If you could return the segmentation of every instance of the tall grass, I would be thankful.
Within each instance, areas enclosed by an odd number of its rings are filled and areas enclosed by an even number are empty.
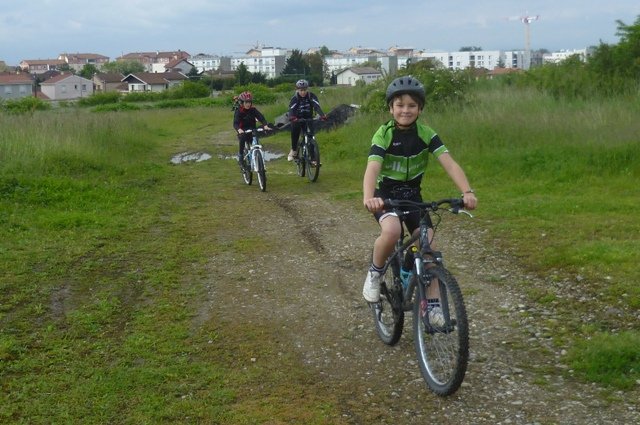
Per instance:
[[[511,92],[494,90],[479,92],[475,105],[455,114],[435,114],[429,117],[452,151],[464,166],[479,193],[481,205],[480,214],[493,219],[492,232],[517,250],[530,266],[544,275],[560,269],[574,279],[577,275],[601,282],[606,278],[609,282],[596,288],[611,303],[616,303],[623,293],[632,307],[640,307],[640,291],[635,283],[640,277],[638,269],[640,246],[635,236],[640,228],[633,211],[638,206],[633,183],[640,175],[640,156],[638,104],[618,99],[588,102],[559,102],[533,91]]]

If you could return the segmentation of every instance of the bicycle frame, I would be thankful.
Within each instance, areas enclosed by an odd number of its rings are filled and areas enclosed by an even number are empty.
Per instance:
[[[258,168],[256,160],[255,162],[256,151],[262,151],[262,146],[259,142],[257,137],[253,136],[251,144],[247,151],[245,146],[245,151],[247,152],[245,156],[245,160],[249,162],[252,171],[257,172],[259,171]]]
[[[401,233],[397,243],[396,248],[388,258],[383,269],[383,274],[386,273],[388,268],[394,266],[401,267],[403,260],[403,253],[418,241],[419,249],[411,253],[414,257],[413,261],[415,274],[407,286],[403,286],[402,295],[402,302],[404,310],[410,310],[413,300],[414,292],[417,286],[418,295],[418,299],[422,300],[426,299],[427,288],[430,286],[433,276],[429,273],[429,269],[435,266],[444,266],[444,261],[441,251],[436,251],[431,248],[431,240],[429,240],[429,228],[428,211],[424,210],[420,218],[419,227],[419,231],[416,235],[411,235],[405,240],[406,233],[403,218],[408,212],[400,210],[394,208],[395,212],[400,220],[401,228]],[[437,204],[432,204],[430,210],[437,211]],[[443,308],[446,310],[447,303],[443,302]],[[448,317],[448,311],[444,311],[446,317]],[[424,282],[424,284],[417,285],[418,282]],[[470,215],[467,211],[461,210],[463,212]],[[430,326],[427,322],[425,325]],[[442,297],[446,297],[445,293]]]

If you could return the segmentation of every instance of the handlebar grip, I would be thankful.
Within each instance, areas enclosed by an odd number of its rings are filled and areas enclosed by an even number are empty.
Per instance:
[[[383,200],[384,204],[384,209],[391,209],[397,206],[397,202],[395,200],[388,198]]]
[[[455,199],[451,199],[450,205],[452,209],[454,209],[456,213],[457,211],[457,210],[465,208],[464,207],[464,202],[462,198],[453,198]]]

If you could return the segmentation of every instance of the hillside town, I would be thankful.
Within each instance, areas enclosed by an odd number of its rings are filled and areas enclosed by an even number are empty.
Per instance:
[[[9,66],[0,59],[0,99],[18,99],[31,96],[54,101],[79,99],[100,92],[117,91],[123,93],[166,90],[194,76],[206,74],[222,78],[231,77],[242,65],[252,74],[260,73],[268,79],[281,77],[293,50],[279,47],[255,46],[242,55],[230,57],[201,53],[192,55],[185,51],[132,52],[113,59],[117,61],[128,61],[140,63],[144,71],[124,75],[117,73],[102,72],[105,65],[112,61],[110,57],[94,53],[61,53],[54,59],[24,59],[16,66]],[[589,48],[554,52],[519,50],[509,51],[469,49],[453,52],[430,52],[395,46],[385,50],[357,47],[341,52],[317,48],[307,50],[305,54],[322,54],[326,79],[337,85],[369,84],[387,75],[393,74],[411,63],[426,60],[433,60],[452,70],[473,69],[490,77],[502,74],[521,71],[547,63],[556,63],[574,55],[585,61],[591,53]],[[89,79],[79,74],[89,65],[97,71]]]

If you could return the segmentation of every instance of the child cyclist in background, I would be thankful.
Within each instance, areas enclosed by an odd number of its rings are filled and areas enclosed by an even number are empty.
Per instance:
[[[243,157],[244,143],[250,144],[252,140],[252,135],[249,133],[245,133],[246,130],[256,130],[256,122],[259,121],[265,130],[271,130],[265,118],[261,112],[253,106],[253,98],[251,92],[245,91],[238,96],[238,103],[239,107],[234,111],[233,128],[238,132],[239,149],[238,160],[241,167],[243,163],[242,158]]]
[[[379,223],[381,232],[374,244],[372,262],[363,287],[363,295],[366,301],[374,303],[379,301],[380,292],[381,272],[387,258],[393,251],[401,231],[401,223],[397,215],[385,212],[383,208],[385,198],[421,201],[421,184],[429,155],[434,155],[462,194],[465,208],[471,210],[476,207],[477,199],[462,168],[454,160],[435,131],[426,125],[417,122],[425,104],[425,88],[415,77],[403,76],[392,81],[386,92],[386,101],[393,119],[382,125],[376,132],[373,137],[363,181],[363,203]],[[438,298],[439,294],[437,292],[426,294],[432,303],[430,307],[430,318],[436,326],[443,320]],[[419,227],[419,212],[413,211],[403,218],[409,232],[414,233]],[[430,286],[430,293],[434,291]]]
[[[303,125],[312,126],[312,122],[301,123],[297,121],[299,118],[308,119],[312,119],[315,110],[323,121],[327,119],[321,108],[319,101],[316,95],[308,90],[309,84],[307,80],[301,79],[296,82],[296,92],[290,101],[288,116],[291,123],[291,150],[288,156],[288,161],[293,161],[296,157],[299,138]]]

